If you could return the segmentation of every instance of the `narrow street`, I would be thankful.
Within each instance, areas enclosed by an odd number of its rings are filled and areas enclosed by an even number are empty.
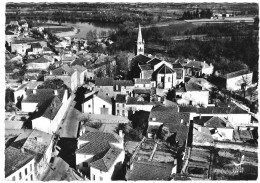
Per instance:
[[[76,103],[72,101],[65,115],[61,128],[58,132],[60,135],[60,139],[57,144],[58,147],[60,147],[60,151],[57,157],[54,158],[54,161],[48,169],[45,176],[44,175],[43,181],[60,180],[67,180],[69,176],[70,177],[75,177],[74,175],[70,175],[73,171],[70,169],[75,169],[76,160],[75,155],[75,151],[77,148],[77,137],[79,125],[79,123],[81,116],[81,112],[74,108]]]

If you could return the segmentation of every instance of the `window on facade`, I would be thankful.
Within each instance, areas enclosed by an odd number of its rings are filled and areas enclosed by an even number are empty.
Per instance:
[[[15,176],[13,176],[12,179],[12,181],[15,181]]]
[[[117,111],[117,115],[121,114],[120,113],[118,109]]]
[[[27,175],[27,168],[25,168],[25,175]]]
[[[100,181],[103,181],[103,177],[100,177]]]
[[[30,164],[30,171],[32,171],[32,164]]]
[[[88,105],[89,109],[91,106],[92,105]]]
[[[31,180],[33,180],[33,175],[31,175]]]
[[[125,104],[122,104],[122,107],[125,107]]]
[[[143,84],[143,87],[145,87],[145,84]]]
[[[170,82],[171,81],[171,77],[168,77],[168,82]]]
[[[93,173],[92,177],[94,177],[91,179],[95,180],[95,175]]]
[[[105,105],[103,105],[103,108],[105,108]]]
[[[28,181],[28,179],[25,180]]]
[[[22,174],[23,173],[19,172],[19,179],[22,179]]]
[[[119,107],[119,104],[117,104],[117,107]]]
[[[122,110],[122,116],[125,116],[125,112],[126,111]]]

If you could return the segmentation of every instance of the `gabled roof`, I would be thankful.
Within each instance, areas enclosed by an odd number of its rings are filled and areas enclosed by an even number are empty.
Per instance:
[[[126,86],[134,86],[134,85],[132,80],[115,80],[113,81],[114,87],[115,85]]]
[[[200,107],[202,108],[196,108],[198,109],[198,113],[205,114],[229,114],[230,110],[230,108],[226,107],[208,107],[204,108]]]
[[[157,72],[157,74],[167,74],[176,72],[165,64],[164,64],[158,68],[155,72]]]
[[[215,116],[202,116],[200,117],[196,117],[193,119],[194,123],[200,125],[200,126],[204,126],[210,128],[232,128],[229,121],[226,120],[226,119]]]
[[[64,74],[68,75],[72,75],[72,74],[74,71],[72,68],[65,64],[66,65],[63,65],[60,67],[53,70],[52,71],[52,75],[64,75]]]
[[[35,89],[35,88],[43,83],[43,81],[30,81],[27,83],[25,83],[20,86],[16,91],[22,90],[26,88],[29,89]]]
[[[95,85],[98,86],[113,86],[114,82],[113,84],[113,78],[96,78],[95,81]]]
[[[172,63],[173,69],[183,68],[183,66],[179,63],[174,63],[173,65]]]
[[[84,145],[79,149],[75,152],[78,154],[90,155],[94,155],[107,152],[110,147],[111,147],[108,141],[93,141],[89,142]]]
[[[127,101],[126,102],[127,105],[153,105],[153,103],[151,103],[148,101],[138,101],[138,98],[134,97],[128,97]]]
[[[163,61],[157,58],[154,58],[149,61],[147,63],[151,65],[152,68],[159,63]]]
[[[43,47],[43,51],[53,51],[48,47]]]
[[[37,42],[38,43],[31,43],[31,47],[34,48],[42,48],[41,44]]]
[[[138,55],[136,55],[136,56],[132,58],[132,62],[134,62],[140,64],[140,65],[145,64],[150,60],[152,59],[144,55],[140,54]]]
[[[41,57],[40,57],[36,59],[28,59],[27,63],[46,63],[51,62],[51,61],[47,59],[43,56]]]
[[[235,106],[230,110],[230,114],[246,114],[249,113],[245,110],[237,106]]]
[[[116,160],[117,158],[123,150],[118,148],[113,147],[112,146],[104,156],[103,158],[99,159],[96,161],[90,163],[90,167],[91,166],[100,170],[104,172],[108,172]]]
[[[21,168],[33,159],[35,157],[32,154],[25,152],[24,153],[20,150],[10,146],[11,147],[6,148],[5,151],[5,177],[7,177],[13,173]]]
[[[250,71],[246,69],[242,69],[244,70],[241,70],[229,73],[222,76],[220,76],[226,79],[228,79],[243,75],[250,73]]]
[[[139,66],[142,71],[147,70],[153,70],[150,64],[145,64],[143,65],[139,65]]]
[[[115,137],[115,135],[111,133],[106,133],[99,131],[97,132],[88,132],[84,134],[80,137],[79,136],[78,140],[85,141],[105,141],[111,143],[119,143],[119,139]]]
[[[112,101],[110,97],[103,92],[99,91],[97,95],[97,97],[103,100],[112,105]]]
[[[134,81],[135,79],[135,84],[150,84],[151,80],[152,79],[145,79],[135,78]]]
[[[137,181],[140,180],[170,180],[170,177],[172,172],[173,164],[167,163],[163,163],[148,161],[147,162],[143,161],[134,161],[133,164],[133,169],[128,171],[126,177],[127,180]]]
[[[126,103],[126,96],[128,95],[118,94],[116,96],[115,102],[116,100],[116,103]]]
[[[209,65],[205,62],[199,61],[190,61],[183,67],[186,67],[198,69],[202,69],[203,67],[207,68],[211,66]]]
[[[185,90],[188,91],[202,91],[202,87],[195,83],[185,83]]]
[[[134,90],[133,88],[133,93],[138,94],[151,94],[151,89],[140,89],[142,88],[139,89],[135,88]]]

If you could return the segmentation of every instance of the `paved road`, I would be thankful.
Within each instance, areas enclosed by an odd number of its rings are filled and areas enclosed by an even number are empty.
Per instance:
[[[79,125],[79,121],[81,120],[82,116],[81,112],[74,108],[74,106],[70,106],[63,123],[62,128],[60,131],[60,137],[71,138],[77,138],[78,129]]]

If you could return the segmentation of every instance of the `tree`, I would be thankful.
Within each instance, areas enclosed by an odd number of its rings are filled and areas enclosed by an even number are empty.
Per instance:
[[[38,86],[38,89],[58,89],[62,87],[64,83],[63,80],[59,79],[46,79],[48,80],[44,81],[44,83]]]

